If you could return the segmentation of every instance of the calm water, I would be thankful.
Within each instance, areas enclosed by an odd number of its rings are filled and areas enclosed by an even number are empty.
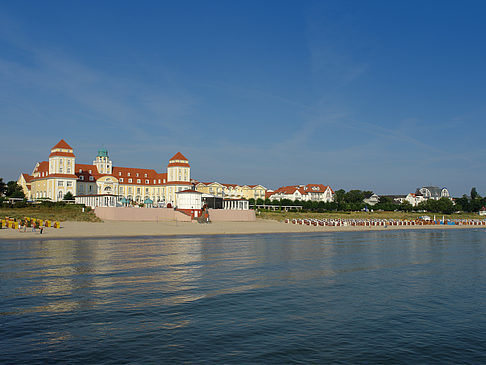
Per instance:
[[[98,240],[0,241],[0,363],[114,363],[207,363],[249,363],[253,364],[312,363],[486,363],[486,230],[459,230],[455,231],[396,231],[392,232],[225,236]]]

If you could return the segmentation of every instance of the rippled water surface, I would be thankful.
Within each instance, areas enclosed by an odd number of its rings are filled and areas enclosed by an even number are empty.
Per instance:
[[[276,363],[486,363],[486,230],[455,230],[451,231],[413,231],[189,237],[30,241],[0,241],[0,363],[158,363],[176,364],[181,363]]]

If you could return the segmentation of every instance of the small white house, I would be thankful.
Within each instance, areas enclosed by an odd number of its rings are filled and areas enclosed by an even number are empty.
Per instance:
[[[480,209],[479,214],[479,215],[484,216],[486,216],[486,209],[484,206]]]
[[[202,209],[202,197],[203,193],[193,190],[185,190],[176,192],[177,198],[177,209],[188,209],[192,210],[197,209]]]

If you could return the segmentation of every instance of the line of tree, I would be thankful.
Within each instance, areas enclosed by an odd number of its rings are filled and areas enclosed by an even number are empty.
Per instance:
[[[486,197],[481,197],[477,192],[475,187],[473,187],[470,192],[470,196],[464,195],[460,198],[455,199],[456,206],[456,210],[467,212],[478,212],[482,207],[486,207]]]
[[[407,201],[400,203],[395,202],[391,197],[385,196],[380,197],[378,203],[372,206],[366,204],[363,200],[372,196],[373,192],[369,191],[351,190],[347,192],[342,189],[335,191],[334,201],[329,203],[312,201],[293,201],[289,199],[276,200],[262,199],[249,199],[250,205],[265,205],[288,206],[301,206],[303,211],[325,212],[340,211],[358,211],[366,209],[389,211],[403,211],[407,212],[418,211],[426,211],[432,213],[452,214],[456,211],[473,212],[477,212],[484,206],[486,206],[486,197],[483,198],[477,193],[476,188],[472,188],[470,196],[465,195],[461,198],[456,198],[454,203],[451,199],[443,197],[437,200],[429,199],[421,203],[414,207]]]

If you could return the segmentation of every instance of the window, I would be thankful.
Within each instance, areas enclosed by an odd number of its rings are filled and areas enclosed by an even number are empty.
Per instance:
[[[58,181],[58,186],[61,186],[59,187],[63,186],[63,181]]]
[[[149,188],[146,188],[145,191],[147,195],[149,192]]]
[[[166,179],[163,179],[163,183],[167,182],[166,181]]]
[[[149,184],[149,180],[145,180],[145,183],[148,184]]]
[[[79,180],[84,180],[84,176],[81,175],[79,178],[81,179]]]
[[[72,187],[72,181],[67,181],[67,185],[68,187]]]
[[[119,172],[119,176],[123,175],[121,174],[123,173]]]
[[[128,171],[127,176],[131,176],[130,171],[129,173]]]
[[[129,181],[127,182],[132,183],[132,179],[131,178],[127,180]]]
[[[84,171],[81,169],[79,169],[79,173],[82,173]]]
[[[141,179],[137,179],[137,183],[141,183]],[[138,174],[137,175],[138,177]]]
[[[141,190],[141,188],[137,188],[137,194],[140,194]]]
[[[118,179],[121,181],[119,182],[123,182],[123,178]]]
[[[94,181],[94,177],[92,176],[90,176],[89,179],[90,181]]]
[[[92,170],[89,170],[89,174],[92,174]]]
[[[146,177],[147,177],[147,174],[143,175]]]
[[[161,182],[161,180],[159,178],[158,181],[159,185]]]
[[[156,184],[156,180],[154,178],[153,183],[154,184]]]
[[[63,173],[63,168],[61,165],[59,169],[60,173]]]
[[[139,173],[136,173],[136,177],[140,176],[139,175]]]
[[[89,185],[89,192],[92,192],[93,186],[91,185]]]
[[[123,194],[123,187],[119,187],[119,193],[122,194]]]
[[[71,161],[69,158],[67,161],[67,165],[69,166]]]
[[[67,173],[70,174],[71,172],[71,170],[69,166],[67,169]]]
[[[128,194],[132,194],[132,187],[128,187]]]

